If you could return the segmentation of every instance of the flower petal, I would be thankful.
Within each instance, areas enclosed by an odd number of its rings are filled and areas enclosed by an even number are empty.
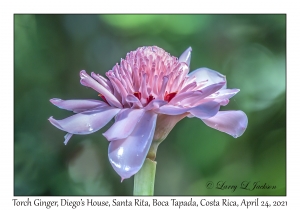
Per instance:
[[[113,88],[110,81],[106,79],[100,75],[98,74],[93,73],[95,72],[91,72],[91,76],[97,81],[105,88],[112,93],[113,93]]]
[[[202,94],[197,94],[195,93],[189,97],[183,98],[180,103],[181,105],[186,106],[191,106],[193,107],[210,101],[214,101],[220,103],[220,105],[224,106],[228,104],[229,102],[229,98],[233,97],[239,90],[237,89],[231,89],[233,90],[228,89],[224,89],[218,90],[222,85],[215,84],[213,85],[208,86],[201,90],[202,91],[204,92],[202,96]],[[218,83],[221,84],[223,83]],[[212,94],[210,95],[207,94]]]
[[[216,115],[218,112],[220,108],[220,103],[212,101],[210,101],[197,106],[189,110],[190,113],[196,117],[202,119],[210,118]]]
[[[163,106],[162,106],[157,110],[155,110],[156,112],[160,114],[173,115],[179,115],[185,113],[193,108],[194,107],[187,107],[187,108],[179,106],[176,106],[168,104]]]
[[[152,110],[154,111],[158,109],[160,109],[158,108],[164,105],[168,103],[167,102],[163,100],[157,99],[153,100],[144,108],[144,109],[148,111],[148,110]]]
[[[107,139],[109,141],[117,140],[127,138],[132,132],[143,115],[145,111],[144,109],[122,109],[116,116],[116,120],[114,124],[104,133],[103,134]]]
[[[110,105],[120,108],[123,108],[122,104],[118,101],[116,97],[107,89],[97,82],[97,81],[87,74],[85,70],[81,70],[80,72],[80,76],[81,78],[80,83],[85,86],[89,87],[95,90],[99,93],[103,95]]]
[[[179,58],[178,61],[181,62],[185,62],[188,66],[190,65],[191,55],[192,49],[190,46],[189,48],[185,50]]]
[[[104,104],[107,105],[105,102],[98,100],[86,99],[88,100],[64,100],[57,98],[52,98],[54,99],[50,99],[50,102],[56,106],[62,109],[64,109],[75,112],[76,113],[88,110]]]
[[[179,104],[183,106],[189,105],[191,106],[195,106],[199,104],[200,103],[202,103],[201,100],[210,95],[214,93],[220,89],[224,84],[224,82],[220,82],[220,83],[211,84],[211,85],[205,87],[200,90],[192,91],[183,93],[183,92],[175,96],[170,102],[170,104],[176,105],[174,104]],[[211,99],[207,101],[210,101],[214,99]]]
[[[132,103],[131,106],[131,108],[142,108],[143,106],[140,101],[137,97],[131,94],[128,94],[126,98],[126,100],[128,103]]]
[[[56,127],[62,130],[72,134],[89,134],[97,131],[107,124],[107,123],[121,110],[116,108],[112,108],[108,106],[101,106],[103,107],[98,107],[92,110],[85,111],[61,120],[57,120],[52,117],[49,118],[49,121]]]
[[[222,89],[216,92],[216,93],[209,96],[204,100],[206,100],[210,101],[212,99],[217,102],[221,104],[219,105],[225,106],[229,103],[229,99],[234,96],[234,95],[240,91],[239,89]]]
[[[65,141],[64,142],[65,146],[66,145],[72,136],[74,134],[68,133],[64,136]]]
[[[115,171],[121,176],[122,180],[130,177],[138,172],[142,166],[149,150],[154,134],[157,116],[158,115],[150,111],[146,111],[140,121],[138,125],[131,134],[128,138],[116,141],[111,141],[108,150],[108,154],[109,160]]]
[[[246,128],[248,123],[248,119],[245,113],[241,111],[237,110],[239,111],[220,111],[214,116],[210,118],[201,120],[207,125],[213,128],[231,135],[236,138],[242,135],[244,132]]]
[[[208,98],[221,99],[219,100],[228,99],[232,97],[240,91],[239,89],[220,89],[220,90],[216,92],[216,93],[209,96],[208,97]]]
[[[223,88],[226,88],[226,76],[225,76],[214,70],[212,70],[208,68],[202,67],[204,68],[200,68],[193,71],[188,74],[189,77],[195,77],[197,82],[200,83],[201,83],[205,82],[205,86],[208,86],[212,84],[223,82],[225,82]]]

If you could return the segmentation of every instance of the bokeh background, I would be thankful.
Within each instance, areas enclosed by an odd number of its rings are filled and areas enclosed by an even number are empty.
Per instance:
[[[237,139],[208,127],[198,118],[186,118],[179,122],[158,149],[155,195],[286,195],[286,15],[45,15],[15,14],[14,19],[14,195],[132,195],[133,185],[133,177],[122,182],[109,163],[107,157],[108,141],[101,135],[113,122],[94,134],[84,136],[74,135],[66,147],[63,143],[65,133],[50,124],[47,119],[51,116],[61,120],[73,113],[55,107],[48,100],[52,98],[73,99],[99,99],[96,92],[79,84],[79,71],[84,69],[88,72],[97,72],[103,75],[107,71],[129,52],[141,46],[157,45],[178,58],[189,45],[193,48],[191,64],[191,71],[203,66],[214,69],[227,76],[228,88],[237,88],[241,90],[223,110],[242,110],[247,114],[249,122],[248,127],[244,135]],[[216,188],[219,181],[240,187],[242,181],[264,185],[276,186],[276,189],[234,190],[221,190]],[[208,189],[206,184],[210,181],[214,183],[213,189]]]

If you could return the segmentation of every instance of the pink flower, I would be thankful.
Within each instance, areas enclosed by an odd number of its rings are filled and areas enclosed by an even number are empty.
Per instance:
[[[242,136],[247,126],[248,121],[244,111],[219,111],[220,107],[228,104],[230,98],[237,93],[239,89],[226,89],[226,77],[218,72],[205,68],[200,68],[189,73],[189,67],[192,49],[189,47],[178,59],[158,47],[142,47],[127,54],[126,58],[106,73],[107,79],[98,74],[92,72],[90,77],[85,70],[80,71],[81,84],[97,91],[102,100],[63,100],[55,98],[49,101],[60,108],[72,111],[77,114],[58,121],[50,116],[49,121],[58,128],[67,132],[64,143],[66,144],[73,134],[89,134],[97,131],[104,126],[115,116],[115,123],[103,134],[110,142],[108,150],[109,160],[116,172],[124,179],[129,178],[140,170],[146,157],[153,140],[163,140],[177,122],[186,116],[199,118],[208,126],[236,137]]]

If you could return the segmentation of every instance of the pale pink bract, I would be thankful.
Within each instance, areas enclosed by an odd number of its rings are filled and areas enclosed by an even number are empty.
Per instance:
[[[81,84],[97,91],[102,100],[63,100],[55,98],[50,100],[54,105],[60,108],[72,111],[77,114],[58,121],[50,116],[49,121],[58,128],[67,132],[64,143],[66,144],[73,134],[89,134],[97,131],[107,124],[115,116],[115,123],[103,134],[110,142],[108,150],[109,160],[116,172],[124,179],[129,178],[140,170],[146,157],[155,133],[156,136],[160,129],[155,132],[158,116],[165,116],[163,124],[174,118],[168,116],[180,115],[199,118],[208,126],[236,137],[242,136],[247,126],[248,120],[246,114],[241,111],[219,111],[220,107],[228,104],[230,98],[237,93],[239,89],[226,89],[226,77],[218,72],[205,68],[200,68],[189,73],[189,68],[192,50],[190,46],[178,59],[156,46],[150,47],[141,47],[127,54],[125,60],[121,59],[120,65],[116,64],[112,69],[106,73],[107,79],[98,74],[92,72],[90,77],[85,70],[80,71]]]

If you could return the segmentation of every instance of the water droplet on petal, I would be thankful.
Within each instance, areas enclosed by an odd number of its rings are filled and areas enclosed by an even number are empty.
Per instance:
[[[94,130],[92,126],[89,124],[85,125],[88,127],[88,131],[92,132]]]

